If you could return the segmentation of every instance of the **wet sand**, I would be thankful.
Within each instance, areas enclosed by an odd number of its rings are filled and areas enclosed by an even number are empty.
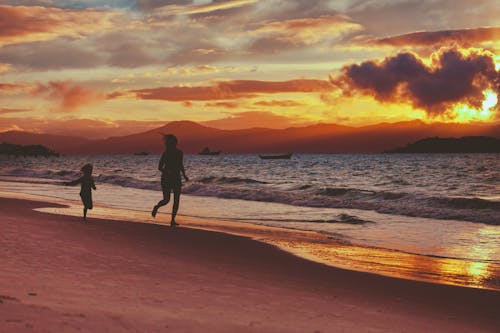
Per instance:
[[[340,269],[301,259],[272,246],[245,237],[183,227],[175,229],[160,225],[90,218],[91,223],[82,223],[79,217],[49,214],[32,210],[41,207],[57,207],[55,204],[0,197],[0,332],[287,332],[495,332],[499,325],[500,292],[411,281]]]

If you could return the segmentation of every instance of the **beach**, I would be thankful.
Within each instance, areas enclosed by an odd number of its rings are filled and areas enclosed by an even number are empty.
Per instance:
[[[311,332],[494,332],[500,323],[497,311],[500,305],[500,295],[498,291],[451,286],[400,279],[336,268],[299,258],[276,247],[245,237],[185,227],[173,228],[163,225],[91,218],[89,223],[81,223],[81,217],[43,213],[32,209],[46,207],[58,207],[53,202],[0,198],[0,208],[2,212],[0,242],[2,256],[0,271],[0,332],[7,332]]]

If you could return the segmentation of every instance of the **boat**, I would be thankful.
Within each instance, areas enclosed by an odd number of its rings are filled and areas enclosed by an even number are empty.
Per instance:
[[[203,150],[198,153],[198,155],[212,156],[216,155],[220,155],[221,151],[212,151],[207,147],[206,146]]]
[[[292,153],[287,153],[289,154],[272,155],[260,155],[259,153],[259,157],[262,159],[266,159],[264,160],[271,159],[290,159],[292,157]]]
[[[148,152],[144,152],[144,151],[142,152],[138,152],[134,153],[134,155],[139,156],[146,156],[150,154]]]

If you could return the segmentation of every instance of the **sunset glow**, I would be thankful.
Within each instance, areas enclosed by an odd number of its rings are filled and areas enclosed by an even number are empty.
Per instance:
[[[273,0],[175,1],[118,0],[113,2],[99,1],[21,1],[7,0],[0,5],[0,131],[19,130],[42,133],[78,133],[90,137],[126,134],[156,127],[171,121],[186,120],[214,124],[231,124],[229,128],[244,128],[249,126],[281,128],[318,123],[334,123],[355,126],[415,120],[430,122],[495,122],[498,118],[498,93],[500,20],[493,13],[494,1],[487,1],[474,14],[469,12],[466,2],[451,4],[439,1],[424,4],[417,15],[402,2],[380,4],[326,1],[277,3]],[[398,22],[387,23],[386,11],[399,17]],[[424,13],[439,13],[440,21],[426,19]]]
[[[487,121],[492,119],[494,115],[494,108],[498,102],[498,97],[496,93],[490,90],[486,90],[482,93],[484,94],[484,98],[481,109],[474,109],[467,105],[460,105],[454,108],[452,119],[459,122],[482,121]]]

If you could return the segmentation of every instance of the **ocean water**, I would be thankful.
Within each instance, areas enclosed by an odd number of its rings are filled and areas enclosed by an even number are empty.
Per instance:
[[[312,231],[326,234],[343,243],[397,251],[411,254],[455,259],[500,265],[500,154],[359,154],[317,155],[293,155],[292,160],[261,160],[257,155],[185,156],[185,167],[190,180],[184,184],[179,216],[194,216],[221,220],[236,221]],[[132,209],[148,215],[152,207],[161,197],[157,166],[158,156],[65,156],[57,158],[16,158],[0,157],[0,190],[19,192],[77,200],[79,188],[62,186],[61,182],[80,177],[79,168],[87,162],[94,163],[94,176],[98,189],[94,194],[95,203],[112,207]],[[161,212],[168,212],[171,208],[167,206]]]

